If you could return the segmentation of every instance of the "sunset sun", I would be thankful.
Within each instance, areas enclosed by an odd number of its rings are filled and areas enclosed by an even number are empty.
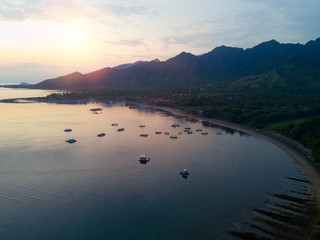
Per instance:
[[[75,31],[73,31],[69,32],[66,36],[66,41],[68,45],[75,46],[79,46],[83,45],[85,41],[85,37],[83,33]]]

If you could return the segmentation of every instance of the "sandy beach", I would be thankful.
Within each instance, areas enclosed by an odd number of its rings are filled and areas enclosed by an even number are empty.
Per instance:
[[[313,161],[312,158],[311,151],[307,149],[299,143],[294,141],[279,134],[267,132],[262,131],[258,129],[252,129],[228,122],[223,121],[215,119],[207,118],[202,117],[188,114],[176,109],[168,107],[160,107],[150,106],[153,108],[169,112],[175,116],[181,116],[187,118],[194,118],[203,122],[207,122],[211,124],[240,131],[251,135],[257,137],[264,139],[276,145],[291,156],[300,166],[307,180],[311,181],[310,188],[310,192],[313,198],[318,201],[320,208],[320,170]]]
[[[148,106],[157,110],[166,111],[177,117],[191,118],[199,120],[205,122],[222,127],[229,128],[246,133],[253,136],[263,139],[272,143],[280,148],[288,154],[297,162],[301,169],[308,183],[309,194],[307,199],[306,204],[309,209],[309,213],[311,213],[313,223],[310,222],[312,229],[319,234],[320,228],[319,222],[320,202],[320,170],[313,161],[311,151],[307,149],[301,144],[283,136],[279,134],[262,131],[258,129],[254,129],[248,128],[232,123],[219,120],[192,115],[186,113],[180,110],[168,107]],[[300,239],[314,239],[313,237],[309,236],[304,236]],[[244,236],[244,239],[247,239],[247,236]],[[319,236],[315,238],[315,239],[319,239]]]

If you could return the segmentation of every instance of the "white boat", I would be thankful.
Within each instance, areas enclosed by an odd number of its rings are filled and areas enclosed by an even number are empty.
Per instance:
[[[101,133],[96,136],[101,137],[105,136],[105,133]]]
[[[150,157],[147,157],[147,154],[140,154],[140,159],[139,160],[141,164],[145,164],[150,161]]]

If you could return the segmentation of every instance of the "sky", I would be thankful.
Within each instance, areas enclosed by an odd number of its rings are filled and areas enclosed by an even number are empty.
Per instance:
[[[196,0],[163,0],[159,1],[149,0],[0,0],[0,83],[19,83],[23,82],[36,83],[46,79],[53,78],[77,71],[86,73],[106,67],[113,67],[121,64],[134,62],[139,60],[150,61],[157,58],[164,61],[179,54],[183,51],[198,55],[208,52],[221,45],[245,48],[251,48],[262,42],[274,39],[282,43],[305,43],[320,37],[320,0]]]

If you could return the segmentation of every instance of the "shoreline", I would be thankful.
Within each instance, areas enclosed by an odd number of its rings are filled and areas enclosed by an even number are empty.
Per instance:
[[[319,209],[320,207],[320,166],[317,166],[312,157],[311,151],[303,146],[303,145],[291,139],[279,134],[250,128],[233,123],[211,118],[207,118],[186,113],[181,110],[175,108],[162,106],[149,105],[145,103],[133,102],[131,103],[152,109],[168,112],[175,116],[180,116],[186,118],[192,118],[215,125],[236,130],[265,140],[275,145],[290,155],[293,160],[300,166],[305,177],[310,181],[309,188],[313,200],[317,202]],[[41,102],[63,104],[86,104],[93,101],[87,100],[65,100],[59,101],[47,100],[46,97],[33,97],[29,98],[2,99],[0,102],[5,103],[26,103]],[[103,102],[105,101],[98,101],[96,103]]]
[[[310,150],[306,148],[301,144],[293,140],[276,133],[262,131],[257,129],[252,129],[232,123],[185,113],[178,109],[167,107],[162,107],[146,105],[146,107],[162,111],[168,112],[174,116],[179,117],[190,118],[199,120],[221,127],[233,129],[237,131],[243,132],[255,137],[263,139],[275,145],[288,154],[299,166],[306,180],[299,180],[307,183],[309,193],[305,200],[298,199],[294,199],[294,202],[298,200],[301,204],[301,210],[305,208],[307,212],[299,217],[297,217],[296,212],[290,214],[281,212],[281,211],[275,214],[273,210],[269,210],[255,209],[256,212],[263,212],[268,217],[273,216],[272,219],[276,221],[278,220],[282,221],[284,216],[286,219],[285,223],[293,221],[297,221],[295,227],[289,230],[283,231],[281,224],[266,225],[274,230],[273,233],[267,230],[256,228],[263,232],[269,234],[274,237],[284,236],[287,239],[301,239],[298,235],[302,234],[304,238],[303,239],[319,239],[320,229],[320,170],[313,160],[312,155]],[[252,232],[229,231],[229,234],[241,239],[261,239],[260,236]],[[261,221],[261,217],[257,224],[266,222]],[[253,226],[256,224],[252,223],[249,225]],[[286,199],[287,195],[283,198]]]
[[[303,201],[301,208],[306,207],[307,209],[306,215],[302,217],[307,217],[309,224],[305,225],[296,225],[294,226],[305,230],[304,235],[305,239],[318,239],[320,232],[320,169],[313,160],[312,155],[310,150],[306,148],[301,144],[293,140],[276,133],[269,132],[238,125],[233,123],[210,118],[203,117],[186,113],[178,109],[170,107],[150,105],[140,102],[119,101],[136,105],[143,108],[147,108],[168,113],[174,117],[192,119],[215,126],[224,128],[228,128],[251,135],[269,142],[275,145],[282,150],[287,153],[300,168],[306,180],[309,194],[307,196]],[[36,98],[26,98],[6,99],[0,100],[3,103],[30,103],[37,102],[41,103],[74,104],[105,103],[110,101],[104,100],[106,101],[77,100],[69,100],[59,101],[49,100],[44,97],[40,97]],[[259,239],[257,238],[247,238],[254,233],[248,232],[243,233],[230,231],[230,234],[241,239]],[[277,227],[271,226],[276,234],[282,232],[281,227]],[[292,215],[285,217],[296,219],[295,211]],[[285,236],[291,232],[296,230],[292,229],[288,232],[284,232]],[[306,220],[300,218],[298,222]],[[312,238],[314,234],[317,234],[316,238]],[[277,215],[273,218],[277,221]],[[264,211],[259,209],[253,211]],[[283,217],[281,211],[279,216]],[[296,236],[300,232],[295,232]],[[266,213],[272,213],[267,211],[266,211]]]
[[[178,109],[167,107],[155,106],[147,105],[148,108],[152,108],[158,110],[170,112],[174,116],[181,116],[187,118],[192,118],[215,125],[222,127],[233,129],[265,140],[275,145],[290,155],[293,160],[299,165],[306,179],[310,181],[309,188],[310,193],[313,200],[317,202],[319,209],[320,207],[320,170],[317,165],[313,161],[311,151],[299,143],[282,135],[270,132],[266,132],[261,130],[252,129],[229,122],[189,114],[182,111]]]

